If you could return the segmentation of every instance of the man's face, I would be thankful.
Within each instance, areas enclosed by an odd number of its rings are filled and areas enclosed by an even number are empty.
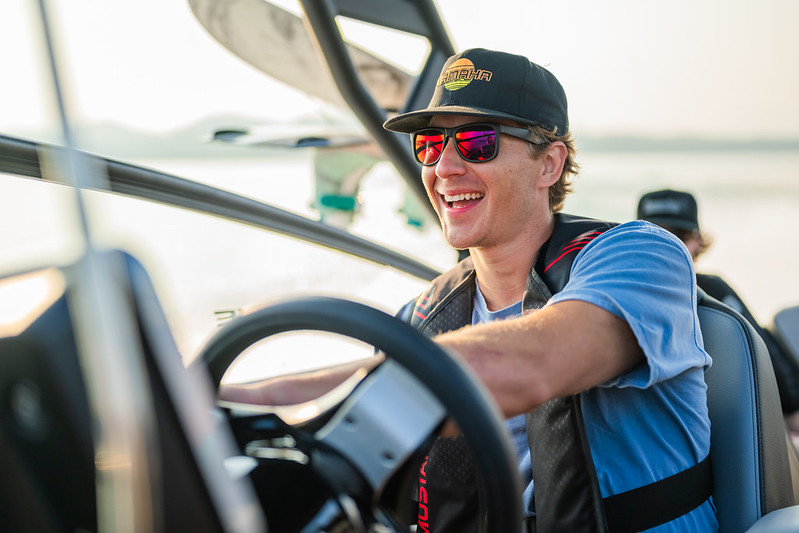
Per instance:
[[[705,242],[698,230],[693,232],[687,232],[683,239],[683,241],[693,260],[696,260],[700,254],[705,250]]]
[[[520,242],[549,218],[548,186],[542,187],[537,178],[544,164],[532,158],[526,141],[502,134],[497,157],[489,162],[471,163],[463,160],[458,154],[453,139],[449,138],[439,161],[434,165],[422,167],[422,179],[429,198],[439,217],[445,238],[450,245],[458,249],[495,247]],[[432,118],[431,127],[452,127],[481,121],[476,117],[439,115]]]

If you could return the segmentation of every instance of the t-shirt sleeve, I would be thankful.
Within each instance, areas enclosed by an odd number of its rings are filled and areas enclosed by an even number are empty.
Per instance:
[[[709,367],[712,361],[704,349],[697,313],[696,285],[692,259],[681,241],[663,229],[642,220],[623,224],[605,232],[582,250],[573,263],[569,281],[561,292],[554,295],[547,305],[554,305],[565,300],[581,300],[597,305],[627,321],[644,353],[646,361],[605,386],[646,388],[657,382],[669,379],[693,367]]]

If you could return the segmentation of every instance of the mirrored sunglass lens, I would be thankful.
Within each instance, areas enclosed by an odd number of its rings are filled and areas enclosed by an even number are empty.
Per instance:
[[[436,162],[439,158],[443,149],[444,137],[442,132],[434,130],[425,130],[420,132],[416,133],[414,143],[414,153],[417,160],[423,164],[431,164]]]
[[[455,135],[456,144],[464,158],[469,161],[485,161],[494,157],[496,153],[497,142],[497,135],[495,129],[482,126],[480,127],[468,127],[458,130]]]

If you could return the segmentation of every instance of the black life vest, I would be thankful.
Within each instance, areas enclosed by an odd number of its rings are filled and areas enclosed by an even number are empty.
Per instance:
[[[548,401],[525,416],[532,459],[536,516],[528,522],[528,530],[542,532],[559,531],[580,532],[634,531],[669,521],[695,508],[710,496],[712,479],[708,460],[666,480],[689,473],[688,477],[667,491],[666,498],[699,482],[700,490],[691,490],[689,501],[678,507],[667,506],[661,513],[629,513],[629,506],[639,499],[664,496],[654,486],[664,486],[661,481],[630,492],[633,498],[627,499],[628,492],[602,499],[585,430],[579,394]],[[418,532],[453,533],[476,532],[481,530],[479,521],[484,515],[480,508],[481,473],[474,467],[473,452],[461,437],[436,439],[420,472]],[[567,284],[574,258],[589,242],[617,224],[557,213],[552,237],[540,250],[527,282],[523,302],[523,313],[540,308]],[[398,315],[430,337],[471,324],[475,287],[475,275],[472,260],[467,257],[451,270],[432,281],[428,289],[414,302],[409,302]]]

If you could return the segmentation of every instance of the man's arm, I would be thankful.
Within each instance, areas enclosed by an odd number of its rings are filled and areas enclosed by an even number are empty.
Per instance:
[[[435,337],[435,341],[470,367],[492,394],[504,415],[508,417],[529,411],[550,399],[582,391],[608,381],[630,369],[643,358],[643,354],[630,328],[624,320],[593,304],[575,300],[569,300],[552,305],[521,318],[471,326]],[[222,400],[263,405],[294,405],[314,399],[338,386],[360,368],[372,369],[384,359],[380,356],[296,375],[284,376],[247,384],[223,384],[218,395]]]
[[[524,413],[551,399],[579,392],[619,379],[618,386],[644,388],[656,382],[673,378],[690,368],[710,366],[710,358],[701,347],[702,340],[696,311],[696,298],[692,260],[683,243],[663,229],[644,222],[630,222],[608,230],[584,248],[573,264],[569,281],[563,289],[554,295],[543,309],[517,319],[486,324],[444,335],[436,340],[460,356],[475,370],[492,393],[506,416]]]
[[[596,305],[578,300],[569,300],[560,302],[520,318],[468,327],[438,336],[435,340],[473,369],[490,391],[506,417],[528,412],[551,399],[580,392],[608,381],[626,372],[643,359],[643,353],[629,325],[622,319]]]

